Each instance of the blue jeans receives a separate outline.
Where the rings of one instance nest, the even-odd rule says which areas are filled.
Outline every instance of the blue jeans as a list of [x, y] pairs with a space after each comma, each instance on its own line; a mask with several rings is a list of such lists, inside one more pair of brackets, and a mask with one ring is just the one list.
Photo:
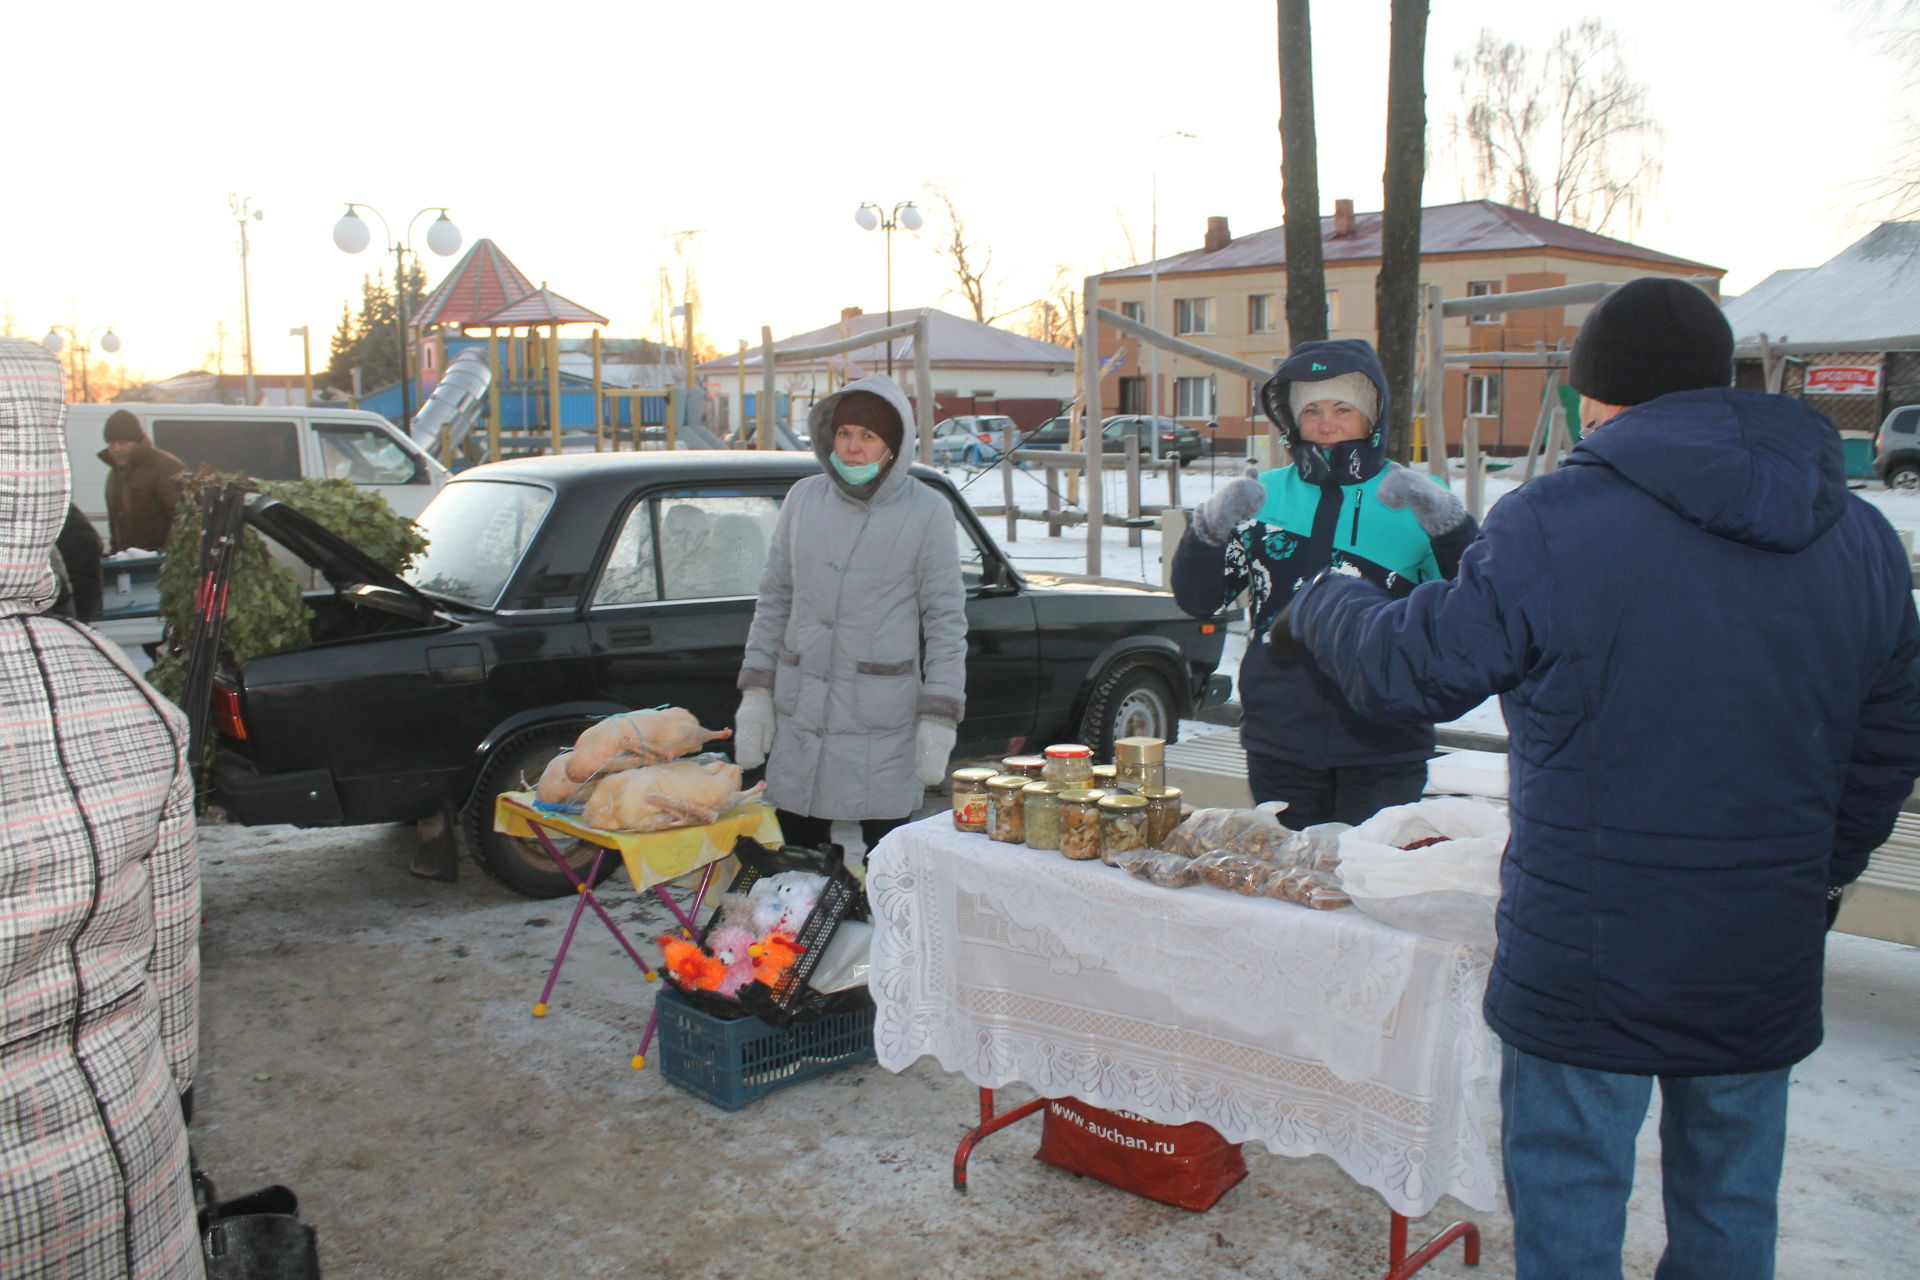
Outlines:
[[1507, 1194], [1513, 1219], [1517, 1280], [1619, 1280], [1628, 1201], [1635, 1170], [1636, 1136], [1646, 1118], [1656, 1079], [1662, 1092], [1661, 1158], [1667, 1241], [1655, 1280], [1770, 1280], [1774, 1273], [1778, 1189], [1784, 1152], [1790, 1069], [1738, 1075], [1658, 1077], [1607, 1072], [1558, 1064], [1503, 1044], [1501, 1133]]

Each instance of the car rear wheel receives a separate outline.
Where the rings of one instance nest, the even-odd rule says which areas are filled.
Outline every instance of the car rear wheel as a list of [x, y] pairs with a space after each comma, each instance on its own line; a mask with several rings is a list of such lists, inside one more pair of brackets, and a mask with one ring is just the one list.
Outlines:
[[1886, 485], [1890, 489], [1906, 492], [1920, 491], [1920, 465], [1904, 463], [1890, 468], [1886, 477]]
[[1096, 682], [1081, 721], [1079, 740], [1090, 747], [1097, 759], [1111, 759], [1115, 739], [1144, 736], [1175, 742], [1178, 730], [1177, 703], [1172, 686], [1162, 674], [1150, 664], [1136, 659], [1115, 664], [1100, 675]]
[[[513, 837], [494, 830], [494, 796], [503, 791], [532, 789], [553, 757], [576, 741], [578, 729], [541, 730], [508, 743], [494, 754], [483, 771], [479, 795], [470, 814], [470, 847], [474, 861], [486, 874], [517, 893], [536, 898], [558, 897], [576, 892], [574, 882], [562, 873], [537, 839]], [[579, 878], [585, 878], [599, 848], [584, 841], [555, 837], [554, 846]], [[596, 883], [603, 881], [621, 864], [618, 855], [610, 851], [602, 861]]]

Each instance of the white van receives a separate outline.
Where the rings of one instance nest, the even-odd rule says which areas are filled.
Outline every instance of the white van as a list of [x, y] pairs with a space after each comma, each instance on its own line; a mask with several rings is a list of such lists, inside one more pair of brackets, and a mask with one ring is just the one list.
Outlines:
[[445, 468], [384, 418], [371, 412], [328, 406], [257, 406], [122, 402], [68, 405], [67, 428], [74, 500], [105, 537], [108, 527], [104, 496], [108, 467], [101, 457], [104, 425], [110, 414], [123, 409], [133, 413], [155, 446], [182, 459], [190, 471], [204, 466], [223, 473], [239, 473], [265, 480], [341, 477], [379, 494], [400, 515], [415, 519], [449, 478]]

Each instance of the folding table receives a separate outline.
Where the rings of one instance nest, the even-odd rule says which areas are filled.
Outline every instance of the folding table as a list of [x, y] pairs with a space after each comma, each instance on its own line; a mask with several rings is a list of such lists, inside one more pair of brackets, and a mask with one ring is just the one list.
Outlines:
[[[1407, 1219], [1428, 1214], [1443, 1194], [1490, 1209], [1496, 1187], [1476, 1091], [1498, 1061], [1478, 1009], [1488, 963], [1479, 951], [1392, 929], [1353, 910], [1318, 911], [1205, 886], [1164, 889], [1114, 868], [957, 832], [941, 814], [895, 830], [872, 853], [868, 881], [874, 921], [870, 983], [876, 1003], [875, 1045], [879, 1065], [898, 1072], [926, 1054], [980, 1088], [979, 1121], [955, 1151], [954, 1185], [966, 1189], [966, 1160], [980, 1139], [1043, 1108], [1048, 1098], [1072, 1097], [1165, 1124], [1205, 1121], [1230, 1142], [1257, 1140], [1279, 1155], [1326, 1154], [1357, 1182], [1379, 1193], [1390, 1210], [1386, 1280], [1403, 1280], [1457, 1240], [1470, 1263], [1479, 1260], [1478, 1230], [1470, 1221], [1454, 1222], [1409, 1251]], [[996, 1109], [993, 1091], [1018, 1082], [1040, 1096], [1007, 1109]]]
[[[665, 904], [689, 936], [697, 931], [696, 915], [714, 881], [717, 868], [730, 857], [734, 843], [743, 834], [771, 847], [781, 844], [781, 832], [771, 806], [755, 803], [741, 804], [709, 825], [643, 833], [607, 831], [587, 826], [575, 816], [538, 806], [530, 791], [500, 793], [496, 801], [495, 829], [516, 838], [535, 838], [577, 889], [576, 903], [533, 1013], [542, 1018], [584, 910], [591, 908], [649, 982], [657, 977], [654, 967], [636, 950], [596, 897], [594, 889], [604, 857], [611, 851], [620, 855], [636, 893], [651, 891]], [[550, 832], [593, 844], [598, 849], [586, 877], [578, 876], [554, 844]], [[697, 871], [701, 872], [698, 884], [684, 909], [668, 891], [669, 885]], [[657, 1010], [651, 1014], [631, 1066], [641, 1069], [657, 1025]]]

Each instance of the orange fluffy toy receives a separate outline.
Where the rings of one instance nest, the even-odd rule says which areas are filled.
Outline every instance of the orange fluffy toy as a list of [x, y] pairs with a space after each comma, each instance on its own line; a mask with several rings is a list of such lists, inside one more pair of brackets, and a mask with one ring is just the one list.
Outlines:
[[676, 935], [663, 935], [656, 940], [662, 952], [664, 967], [684, 989], [715, 991], [726, 975], [728, 967], [722, 960], [708, 953], [696, 943]]
[[767, 934], [749, 948], [749, 953], [753, 958], [753, 980], [776, 989], [781, 978], [791, 969], [805, 949], [792, 935], [778, 930]]

